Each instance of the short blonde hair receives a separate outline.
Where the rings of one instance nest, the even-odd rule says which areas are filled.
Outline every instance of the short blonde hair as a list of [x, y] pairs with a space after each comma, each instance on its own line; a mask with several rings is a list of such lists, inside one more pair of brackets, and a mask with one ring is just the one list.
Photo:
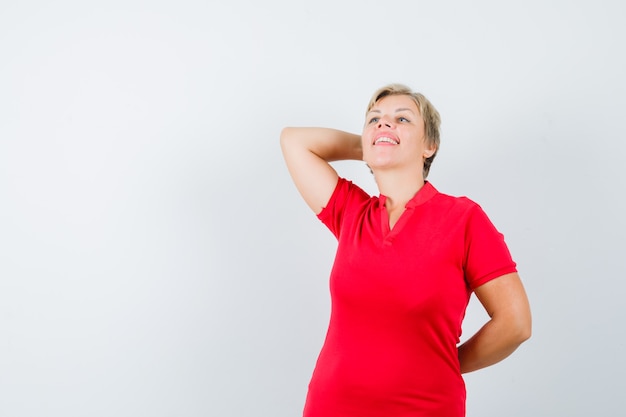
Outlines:
[[376, 103], [385, 97], [395, 95], [405, 95], [411, 97], [416, 104], [421, 115], [424, 121], [426, 138], [427, 144], [435, 147], [435, 152], [429, 157], [424, 160], [423, 177], [426, 178], [429, 172], [432, 163], [439, 149], [440, 141], [440, 134], [439, 130], [441, 122], [440, 114], [428, 99], [422, 94], [414, 91], [405, 85], [401, 84], [390, 84], [377, 90], [373, 95], [367, 107], [366, 114], [373, 108]]

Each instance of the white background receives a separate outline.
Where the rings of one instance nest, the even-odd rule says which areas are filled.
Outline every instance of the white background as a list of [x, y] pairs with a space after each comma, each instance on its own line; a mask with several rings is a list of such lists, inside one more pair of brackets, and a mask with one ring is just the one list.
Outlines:
[[[388, 82], [402, 82], [426, 94], [442, 113], [442, 146], [429, 178], [441, 192], [468, 196], [480, 203], [506, 237], [528, 291], [534, 314], [534, 336], [505, 362], [467, 376], [469, 416], [616, 416], [626, 408], [626, 362], [624, 258], [626, 158], [626, 60], [624, 52], [626, 7], [622, 1], [295, 1], [1, 1], [0, 6], [0, 416], [41, 416], [299, 416], [307, 384], [325, 333], [329, 310], [327, 280], [335, 249], [334, 238], [304, 205], [287, 175], [277, 141], [285, 125], [329, 126], [359, 133], [370, 93]], [[374, 193], [372, 177], [362, 163], [338, 163], [339, 171]], [[463, 337], [475, 330], [487, 317], [472, 300]]]

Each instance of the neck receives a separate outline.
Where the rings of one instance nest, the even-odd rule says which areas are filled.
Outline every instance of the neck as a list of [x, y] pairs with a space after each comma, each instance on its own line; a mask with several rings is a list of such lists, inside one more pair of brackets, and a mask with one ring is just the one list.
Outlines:
[[407, 175], [407, 173], [391, 172], [375, 172], [375, 177], [378, 188], [381, 194], [387, 197], [385, 204], [388, 210], [398, 207], [404, 207], [416, 194], [423, 186], [425, 182], [421, 174], [413, 173], [413, 175]]

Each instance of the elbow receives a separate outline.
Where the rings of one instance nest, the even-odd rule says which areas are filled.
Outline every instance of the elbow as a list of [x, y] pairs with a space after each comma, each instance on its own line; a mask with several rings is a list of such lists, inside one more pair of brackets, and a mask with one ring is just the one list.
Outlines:
[[514, 349], [529, 339], [532, 334], [532, 321], [529, 313], [517, 312], [501, 316], [496, 316], [492, 317], [492, 321], [497, 322], [502, 332], [501, 335], [507, 342]]
[[529, 327], [519, 331], [516, 336], [517, 340], [517, 344], [520, 345], [528, 340], [529, 340], [532, 335], [532, 331], [530, 327]]
[[532, 335], [532, 320], [530, 314], [528, 314], [517, 318], [512, 325], [514, 332], [514, 338], [519, 345], [528, 340]]
[[531, 338], [532, 334], [532, 324], [530, 320], [529, 319], [528, 323], [524, 329], [524, 330], [521, 336], [522, 336], [522, 342], [526, 341]]
[[280, 137], [280, 141], [281, 147], [284, 147], [286, 143], [290, 140], [290, 138], [292, 135], [293, 128], [289, 127], [284, 127], [281, 132]]
[[528, 340], [532, 335], [532, 316], [529, 304], [526, 299], [525, 302], [513, 303], [513, 306], [508, 311], [506, 315], [506, 321], [510, 330], [510, 334], [513, 340], [519, 345]]

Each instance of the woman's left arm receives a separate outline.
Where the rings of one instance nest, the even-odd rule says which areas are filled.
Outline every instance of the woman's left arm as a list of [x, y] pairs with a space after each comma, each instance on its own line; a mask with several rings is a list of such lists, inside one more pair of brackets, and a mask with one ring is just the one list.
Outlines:
[[490, 316], [490, 320], [474, 335], [457, 348], [462, 373], [474, 371], [495, 364], [508, 356], [522, 343], [531, 336], [531, 316], [529, 304], [523, 285], [517, 273], [511, 273], [492, 280], [476, 288], [475, 294]]

